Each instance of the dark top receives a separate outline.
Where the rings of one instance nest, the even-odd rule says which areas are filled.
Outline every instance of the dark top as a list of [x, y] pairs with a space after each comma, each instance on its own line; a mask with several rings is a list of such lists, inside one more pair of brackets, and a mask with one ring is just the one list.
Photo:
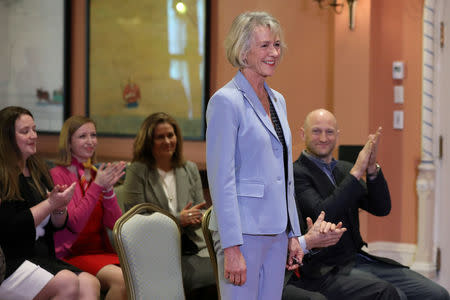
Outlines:
[[[288, 207], [288, 199], [287, 195], [288, 191], [287, 186], [289, 180], [288, 179], [288, 150], [283, 131], [281, 124], [274, 106], [272, 102], [272, 99], [269, 99], [269, 106], [271, 118], [274, 128], [283, 148], [283, 152], [284, 172], [285, 177], [286, 199], [286, 204]], [[288, 216], [287, 229], [285, 229], [289, 232], [292, 230], [289, 217], [289, 212], [287, 215]]]
[[[336, 185], [328, 177], [314, 162], [302, 154], [294, 164], [294, 174], [296, 201], [304, 218], [310, 217], [315, 221], [321, 211], [325, 211], [325, 217], [327, 221], [335, 223], [342, 221], [343, 225], [347, 230], [337, 244], [323, 249], [316, 254], [308, 257], [305, 261], [302, 271], [305, 277], [319, 277], [333, 270], [338, 271], [348, 272], [353, 264], [355, 255], [361, 252], [361, 248], [365, 243], [362, 238], [359, 229], [359, 209], [363, 209], [376, 216], [384, 216], [389, 214], [391, 207], [391, 201], [388, 186], [381, 170], [374, 180], [368, 180], [367, 184], [362, 180], [358, 180], [349, 173], [353, 165], [344, 161], [337, 161], [332, 172]], [[375, 259], [382, 260], [389, 263], [399, 265], [394, 261], [384, 258], [369, 256]], [[303, 220], [302, 225], [307, 221]]]
[[6, 272], [5, 277], [11, 275], [26, 259], [40, 266], [54, 275], [61, 270], [66, 269], [78, 272], [79, 270], [70, 265], [56, 259], [55, 254], [53, 238], [53, 234], [56, 229], [50, 219], [45, 228], [45, 235], [41, 237], [36, 241], [36, 230], [33, 217], [30, 208], [44, 200], [40, 195], [32, 182], [31, 178], [26, 178], [21, 174], [19, 178], [19, 186], [21, 195], [24, 200], [4, 201], [0, 202], [0, 245], [4, 252], [6, 261]]

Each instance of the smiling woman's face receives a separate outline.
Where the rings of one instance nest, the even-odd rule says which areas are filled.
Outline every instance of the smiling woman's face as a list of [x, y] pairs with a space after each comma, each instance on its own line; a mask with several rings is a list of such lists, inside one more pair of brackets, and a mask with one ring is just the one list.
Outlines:
[[36, 143], [37, 139], [36, 126], [33, 118], [26, 114], [22, 114], [15, 122], [15, 136], [17, 145], [25, 162], [25, 160], [29, 159], [27, 158], [36, 153]]
[[156, 161], [163, 159], [171, 159], [176, 149], [177, 143], [177, 137], [174, 131], [173, 126], [169, 123], [165, 122], [159, 124], [154, 128], [153, 137], [153, 145], [152, 149], [153, 155]]
[[77, 160], [81, 162], [85, 162], [92, 157], [96, 149], [97, 142], [96, 129], [94, 123], [85, 123], [75, 131], [71, 138], [70, 145], [71, 153]]
[[250, 49], [247, 53], [246, 58], [247, 68], [246, 66], [247, 71], [252, 71], [254, 74], [265, 78], [273, 75], [278, 64], [281, 52], [281, 43], [278, 37], [273, 34], [269, 27], [265, 26], [259, 26], [255, 28], [252, 36]]

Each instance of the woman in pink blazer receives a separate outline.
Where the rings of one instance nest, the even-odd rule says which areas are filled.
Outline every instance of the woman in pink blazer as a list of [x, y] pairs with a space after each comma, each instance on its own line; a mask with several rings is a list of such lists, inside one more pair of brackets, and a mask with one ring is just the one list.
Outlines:
[[95, 152], [97, 143], [95, 123], [91, 119], [81, 116], [71, 116], [64, 124], [60, 134], [59, 143], [59, 156], [56, 162], [57, 166], [51, 170], [51, 175], [55, 184], [70, 184], [78, 182], [72, 199], [66, 208], [69, 215], [66, 228], [54, 234], [56, 256], [73, 265], [96, 276], [100, 281], [102, 290], [107, 292], [106, 299], [126, 299], [126, 291], [122, 271], [119, 265], [118, 257], [109, 243], [105, 228], [112, 229], [116, 221], [121, 215], [121, 211], [118, 205], [113, 186], [124, 173], [125, 162], [121, 162], [112, 164], [102, 165], [97, 170], [92, 164], [95, 160]]

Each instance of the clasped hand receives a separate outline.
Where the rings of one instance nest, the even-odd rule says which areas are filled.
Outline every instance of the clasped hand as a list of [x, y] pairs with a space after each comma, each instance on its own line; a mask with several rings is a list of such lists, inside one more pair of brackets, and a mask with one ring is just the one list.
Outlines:
[[376, 160], [378, 145], [381, 134], [383, 128], [379, 127], [375, 134], [370, 134], [366, 143], [361, 151], [359, 152], [358, 157], [353, 167], [350, 172], [350, 173], [358, 179], [360, 179], [365, 173], [372, 174], [376, 171]]
[[286, 265], [287, 270], [294, 270], [298, 268], [302, 263], [303, 258], [304, 254], [301, 247], [299, 242], [298, 237], [294, 236], [294, 237], [289, 238], [288, 245], [288, 257]]
[[206, 204], [206, 202], [205, 202], [192, 206], [192, 202], [189, 202], [183, 209], [180, 213], [180, 223], [182, 227], [185, 227], [191, 225], [196, 225], [201, 224], [203, 215], [201, 209], [205, 208]]

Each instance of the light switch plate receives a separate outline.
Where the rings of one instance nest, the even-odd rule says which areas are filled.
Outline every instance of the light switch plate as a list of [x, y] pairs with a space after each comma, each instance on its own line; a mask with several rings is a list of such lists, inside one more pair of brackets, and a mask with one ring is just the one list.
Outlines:
[[404, 89], [402, 85], [396, 85], [398, 86], [394, 86], [394, 103], [401, 104], [405, 103], [404, 102]]
[[395, 129], [402, 130], [404, 127], [404, 114], [403, 110], [395, 110], [393, 113], [393, 128]]

